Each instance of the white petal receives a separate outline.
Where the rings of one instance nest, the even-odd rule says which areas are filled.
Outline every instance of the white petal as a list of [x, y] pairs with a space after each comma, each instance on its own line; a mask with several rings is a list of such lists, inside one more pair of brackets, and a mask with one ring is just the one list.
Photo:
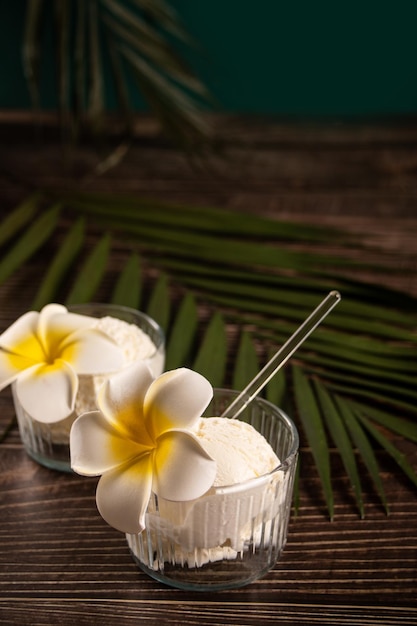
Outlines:
[[70, 337], [73, 333], [90, 328], [96, 320], [94, 318], [68, 312], [65, 306], [57, 304], [48, 304], [43, 308], [39, 314], [37, 333], [45, 351], [51, 360], [58, 357], [62, 343]]
[[191, 500], [202, 496], [213, 484], [216, 474], [216, 463], [203, 448], [195, 436], [185, 431], [168, 431], [157, 440], [158, 446], [154, 458], [153, 491], [164, 499], [179, 501]]
[[45, 361], [45, 353], [36, 335], [39, 313], [31, 311], [26, 313], [19, 318], [7, 329], [0, 336], [0, 347], [13, 353], [32, 359], [33, 363]]
[[78, 389], [78, 379], [71, 367], [62, 361], [58, 360], [52, 365], [41, 364], [33, 366], [20, 374], [16, 382], [16, 394], [19, 401], [25, 411], [36, 420], [45, 423], [52, 423], [63, 420], [71, 414], [74, 408], [76, 394]]
[[43, 340], [46, 334], [50, 332], [58, 335], [65, 336], [81, 329], [90, 328], [97, 320], [91, 317], [69, 312], [65, 306], [53, 303], [46, 305], [39, 313], [38, 331]]
[[141, 455], [146, 449], [125, 438], [122, 433], [109, 423], [99, 410], [80, 415], [72, 426], [70, 436], [71, 467], [77, 473], [89, 476], [100, 475]]
[[66, 335], [69, 332], [66, 328], [64, 332], [61, 328], [52, 322], [55, 320], [67, 316], [67, 309], [62, 305], [52, 303], [43, 307], [39, 314], [38, 320], [37, 331], [38, 336], [44, 347], [48, 346], [48, 335], [54, 336], [55, 342], [59, 342], [61, 337]]
[[78, 374], [85, 375], [96, 375], [115, 372], [121, 368], [124, 364], [125, 358], [122, 350], [109, 336], [97, 329], [83, 329], [71, 334], [61, 343], [59, 357], [70, 363]]
[[141, 532], [145, 527], [145, 515], [151, 494], [152, 482], [152, 467], [150, 455], [146, 455], [138, 461], [127, 466], [126, 465], [106, 473], [99, 480], [96, 496], [97, 507], [104, 520], [113, 527], [125, 533], [135, 534]]
[[146, 395], [144, 405], [145, 418], [149, 424], [149, 429], [157, 436], [172, 428], [193, 428], [212, 398], [213, 390], [209, 381], [197, 372], [184, 368], [180, 368], [165, 373], [158, 377], [151, 385]]
[[149, 443], [149, 435], [146, 430], [143, 413], [143, 404], [145, 395], [153, 379], [148, 367], [142, 362], [138, 361], [113, 376], [106, 381], [99, 391], [97, 398], [98, 407], [110, 421], [125, 432], [127, 436], [138, 442]]

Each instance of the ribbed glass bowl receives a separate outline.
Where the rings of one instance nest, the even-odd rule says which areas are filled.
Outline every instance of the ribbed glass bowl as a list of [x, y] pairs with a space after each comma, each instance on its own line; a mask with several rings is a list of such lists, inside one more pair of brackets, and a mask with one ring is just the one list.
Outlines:
[[[172, 502], [152, 495], [146, 515], [146, 529], [140, 534], [126, 536], [133, 558], [142, 570], [152, 577], [171, 586], [184, 589], [201, 591], [222, 590], [240, 587], [256, 580], [273, 568], [285, 546], [292, 501], [293, 487], [298, 451], [298, 433], [292, 420], [278, 407], [258, 397], [241, 414], [240, 419], [249, 423], [266, 438], [281, 462], [271, 473], [237, 484], [213, 488], [202, 497], [191, 502]], [[218, 416], [232, 403], [238, 392], [216, 388], [213, 400], [205, 415]]]
[[[23, 409], [16, 395], [15, 385], [11, 385], [15, 409], [19, 428], [20, 436], [26, 451], [33, 459], [42, 465], [59, 471], [70, 472], [69, 436], [72, 424], [78, 415], [76, 411], [63, 421], [47, 424], [34, 420], [31, 415]], [[79, 314], [99, 318], [109, 316], [137, 326], [149, 337], [155, 346], [155, 351], [143, 360], [147, 363], [155, 378], [163, 372], [165, 357], [165, 343], [164, 334], [157, 322], [144, 313], [132, 308], [112, 304], [96, 303], [87, 303], [68, 307], [69, 311]], [[90, 394], [94, 396], [93, 376], [81, 376], [79, 380], [84, 393], [91, 388]]]

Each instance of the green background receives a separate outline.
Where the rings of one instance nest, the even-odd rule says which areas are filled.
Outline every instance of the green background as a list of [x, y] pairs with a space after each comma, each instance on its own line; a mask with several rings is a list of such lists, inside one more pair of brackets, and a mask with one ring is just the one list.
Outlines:
[[[170, 0], [170, 4], [177, 10], [188, 30], [199, 43], [199, 50], [187, 55], [193, 67], [209, 87], [219, 103], [219, 108], [231, 112], [301, 116], [374, 116], [414, 114], [417, 110], [417, 0], [400, 0], [389, 2], [363, 1], [253, 0]], [[30, 106], [20, 59], [20, 44], [25, 6], [25, 0], [0, 0], [0, 108], [25, 108]], [[50, 50], [43, 72], [43, 105], [48, 108], [55, 106], [51, 80], [54, 70], [53, 54]], [[137, 108], [142, 108], [144, 104], [138, 101]]]

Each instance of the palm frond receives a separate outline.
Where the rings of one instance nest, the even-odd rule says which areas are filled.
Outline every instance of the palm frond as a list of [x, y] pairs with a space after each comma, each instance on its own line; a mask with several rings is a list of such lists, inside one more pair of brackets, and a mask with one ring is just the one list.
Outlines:
[[111, 297], [111, 302], [115, 304], [121, 305], [137, 309], [140, 307], [142, 283], [141, 269], [140, 264], [140, 259], [137, 253], [132, 253], [126, 263], [118, 278]]
[[260, 370], [259, 362], [255, 346], [249, 331], [243, 331], [241, 335], [237, 353], [235, 366], [233, 371], [232, 386], [233, 389], [244, 389]]
[[35, 214], [40, 200], [41, 199], [39, 194], [35, 194], [26, 199], [9, 214], [2, 223], [2, 226], [0, 232], [0, 246], [9, 241], [17, 233], [27, 225]]
[[[22, 46], [24, 72], [34, 108], [39, 111], [42, 107], [42, 89], [41, 72], [49, 41], [40, 25], [46, 24], [55, 29], [57, 68], [56, 98], [61, 117], [62, 129], [67, 137], [76, 138], [84, 127], [94, 134], [105, 133], [104, 116], [110, 109], [114, 94], [122, 124], [128, 132], [133, 135], [132, 111], [142, 96], [157, 117], [164, 130], [181, 145], [189, 149], [202, 142], [206, 143], [210, 136], [210, 127], [200, 114], [212, 101], [207, 89], [185, 62], [177, 50], [177, 42], [190, 46], [191, 42], [174, 11], [164, 2], [147, 2], [143, 0], [129, 3], [118, 0], [94, 0], [72, 3], [67, 0], [51, 4], [37, 0], [27, 2], [24, 34]], [[45, 19], [50, 11], [54, 13], [52, 21]]]
[[65, 301], [67, 305], [85, 303], [94, 300], [94, 295], [104, 275], [109, 256], [110, 246], [110, 235], [106, 232], [90, 252], [83, 265], [78, 272], [75, 280]]
[[294, 383], [295, 404], [305, 433], [310, 446], [321, 481], [328, 511], [331, 520], [334, 516], [334, 501], [331, 477], [330, 456], [328, 443], [321, 410], [314, 393], [312, 385], [310, 381], [304, 374], [298, 366], [292, 366], [292, 376]]
[[381, 501], [387, 514], [389, 513], [389, 509], [382, 481], [380, 476], [377, 458], [371, 443], [349, 403], [345, 401], [337, 395], [334, 395], [333, 398], [340, 415], [344, 423], [350, 434], [353, 444], [358, 452], [374, 484]]
[[316, 380], [313, 380], [313, 388], [320, 407], [320, 413], [323, 415], [325, 423], [333, 441], [339, 452], [351, 483], [361, 518], [365, 516], [361, 482], [357, 465], [348, 430], [344, 424], [342, 417], [337, 408], [330, 394], [323, 385]]
[[177, 314], [170, 330], [169, 341], [166, 351], [166, 365], [167, 371], [181, 366], [189, 361], [193, 345], [198, 329], [198, 309], [193, 294], [188, 292], [181, 301]]
[[6, 253], [0, 261], [0, 284], [5, 280], [40, 248], [48, 239], [56, 227], [59, 215], [60, 208], [59, 204], [54, 206], [39, 216], [33, 224], [25, 231], [17, 242]]
[[227, 336], [225, 324], [223, 317], [220, 312], [215, 312], [209, 323], [205, 334], [199, 347], [193, 364], [193, 368], [210, 380], [215, 387], [220, 387], [224, 381], [227, 361]]
[[400, 468], [416, 487], [417, 485], [417, 475], [414, 469], [408, 461], [405, 454], [398, 449], [380, 430], [376, 428], [368, 418], [364, 415], [358, 415], [359, 418], [363, 425], [370, 434], [388, 453], [396, 462]]
[[158, 279], [147, 307], [147, 311], [148, 315], [158, 322], [160, 326], [164, 329], [168, 327], [170, 319], [171, 305], [168, 288], [168, 278], [166, 274], [162, 273]]
[[66, 236], [62, 245], [55, 255], [42, 281], [31, 307], [36, 310], [40, 310], [43, 306], [52, 301], [58, 292], [60, 286], [68, 274], [69, 270], [77, 258], [82, 246], [84, 239], [85, 221], [81, 216], [73, 225]]
[[[340, 256], [338, 271], [327, 272], [328, 255], [321, 251], [328, 232], [312, 227], [300, 228], [301, 238], [309, 242], [309, 254], [293, 249], [299, 227], [286, 223], [214, 209], [173, 206], [121, 197], [72, 194], [50, 207], [39, 194], [30, 197], [13, 211], [0, 226], [0, 247], [3, 253], [0, 265], [0, 284], [44, 250], [53, 255], [47, 274], [41, 279], [33, 300], [35, 309], [52, 300], [70, 303], [94, 300], [99, 292], [111, 301], [142, 308], [163, 325], [167, 339], [167, 367], [191, 366], [209, 378], [213, 385], [243, 388], [262, 364], [283, 343], [332, 287], [342, 291], [343, 301], [294, 356], [293, 367], [280, 372], [266, 387], [266, 398], [282, 407], [296, 419], [314, 459], [323, 488], [323, 495], [330, 517], [334, 516], [334, 499], [329, 449], [339, 452], [361, 517], [366, 513], [358, 463], [366, 468], [384, 509], [388, 511], [376, 448], [383, 448], [413, 484], [417, 484], [417, 475], [395, 442], [395, 436], [417, 442], [415, 416], [416, 300], [409, 295], [345, 278], [344, 271], [354, 266]], [[109, 287], [108, 260], [116, 251], [122, 236], [125, 261]], [[60, 214], [68, 227], [63, 238], [54, 237]], [[85, 234], [91, 219], [97, 243], [91, 248], [91, 238]], [[229, 327], [236, 333], [231, 340]], [[379, 271], [385, 270], [381, 259]]]

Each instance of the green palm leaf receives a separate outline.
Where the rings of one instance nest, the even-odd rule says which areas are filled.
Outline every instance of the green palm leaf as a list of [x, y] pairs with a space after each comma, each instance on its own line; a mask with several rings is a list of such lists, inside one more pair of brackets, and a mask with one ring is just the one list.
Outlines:
[[299, 416], [308, 441], [311, 447], [311, 451], [320, 477], [322, 486], [330, 519], [334, 518], [334, 500], [331, 479], [330, 460], [328, 444], [321, 411], [310, 382], [298, 366], [293, 366], [292, 370], [294, 385], [296, 409]]
[[246, 386], [254, 377], [258, 373], [260, 368], [256, 351], [251, 335], [246, 331], [244, 331], [241, 336], [237, 352], [236, 362], [233, 374], [232, 384], [232, 388], [239, 390], [244, 389]]
[[[174, 203], [162, 202], [152, 199], [133, 197], [128, 195], [118, 196], [108, 193], [89, 193], [75, 192], [66, 196], [71, 205], [77, 207], [90, 214], [114, 217], [114, 206], [118, 205], [118, 215], [121, 221], [135, 222], [139, 213], [144, 221], [150, 224], [157, 225], [162, 223], [171, 225], [178, 230], [186, 228], [192, 231], [199, 230], [206, 233], [216, 234], [222, 236], [229, 234], [236, 235], [236, 213], [227, 210], [209, 206], [202, 206], [196, 207]], [[240, 220], [239, 238], [248, 238], [253, 240], [279, 238], [286, 242], [290, 240], [295, 242], [306, 241], [310, 243], [327, 243], [330, 236], [337, 241], [342, 239], [346, 241], [344, 234], [331, 228], [323, 227], [317, 229], [316, 227], [288, 222], [271, 220], [260, 215], [244, 214]], [[289, 285], [293, 281], [287, 279]]]
[[225, 325], [223, 317], [218, 311], [212, 317], [210, 321], [197, 353], [193, 366], [194, 369], [203, 375], [211, 382], [214, 387], [220, 387], [224, 381], [227, 359], [227, 338]]
[[114, 37], [129, 45], [130, 49], [141, 58], [153, 63], [164, 74], [191, 90], [207, 98], [209, 94], [204, 86], [186, 67], [184, 63], [170, 46], [163, 36], [152, 27], [149, 22], [133, 11], [114, 0], [102, 0], [103, 4], [110, 10], [113, 16], [104, 16], [104, 22], [111, 31]]
[[[277, 406], [281, 407], [285, 410], [289, 410], [287, 408], [289, 393], [287, 388], [285, 371], [282, 368], [268, 383], [266, 387], [265, 395], [267, 400]], [[269, 353], [268, 360], [274, 355], [271, 353]]]
[[133, 308], [140, 308], [141, 292], [141, 274], [140, 261], [139, 257], [136, 253], [132, 253], [119, 276], [112, 295], [111, 300], [112, 303], [126, 306]]
[[324, 386], [314, 379], [313, 384], [316, 396], [318, 400], [325, 423], [335, 445], [339, 452], [346, 470], [347, 474], [350, 479], [361, 518], [365, 517], [361, 483], [354, 453], [349, 435], [342, 418], [332, 398]]
[[[331, 287], [340, 289], [344, 297], [341, 304], [299, 350], [291, 378], [284, 369], [266, 386], [266, 397], [286, 410], [301, 426], [316, 463], [330, 517], [335, 514], [327, 437], [331, 437], [342, 458], [361, 515], [365, 514], [356, 461], [360, 456], [374, 484], [383, 506], [388, 509], [374, 446], [382, 446], [414, 483], [415, 475], [407, 460], [390, 440], [391, 433], [416, 442], [415, 408], [417, 397], [414, 381], [416, 356], [416, 300], [408, 295], [344, 278], [342, 256], [336, 278], [328, 270], [328, 257], [320, 252], [327, 233], [310, 226], [299, 231], [309, 242], [309, 254], [296, 253], [291, 246], [297, 242], [297, 226], [216, 209], [174, 206], [122, 197], [74, 194], [65, 198], [65, 223], [75, 215], [95, 222], [95, 233], [102, 233], [96, 245], [85, 257], [81, 224], [77, 217], [59, 249], [51, 241], [60, 211], [59, 204], [43, 212], [43, 197], [34, 195], [14, 210], [0, 226], [0, 243], [4, 251], [0, 266], [0, 277], [4, 280], [37, 253], [56, 254], [34, 297], [36, 306], [60, 297], [65, 287], [64, 275], [77, 276], [67, 296], [67, 303], [92, 300], [100, 289], [106, 299], [103, 285], [109, 255], [113, 253], [108, 228], [114, 238], [123, 236], [123, 249], [130, 254], [109, 292], [108, 300], [142, 308], [161, 323], [167, 335], [167, 368], [189, 365], [209, 378], [213, 385], [243, 388], [259, 367], [286, 340]], [[236, 360], [231, 364], [227, 324], [234, 324], [239, 340]], [[149, 272], [140, 272], [138, 252], [154, 278], [150, 281]], [[201, 306], [205, 312], [204, 330], [199, 328]], [[379, 271], [385, 271], [382, 256]], [[214, 311], [209, 321], [206, 311]]]
[[198, 328], [198, 311], [194, 296], [191, 293], [187, 293], [181, 303], [172, 327], [169, 334], [169, 341], [167, 345], [166, 356], [166, 370], [174, 369], [188, 363], [193, 344]]
[[16, 270], [26, 261], [47, 241], [54, 230], [57, 224], [60, 208], [59, 204], [54, 206], [38, 217], [34, 223], [23, 233], [21, 237], [0, 261], [0, 284], [6, 280]]
[[390, 430], [390, 431], [406, 438], [411, 441], [417, 442], [417, 422], [403, 419], [396, 414], [392, 414], [373, 406], [365, 405], [362, 403], [351, 401], [350, 403], [353, 409], [360, 413], [364, 413], [375, 422], [384, 428]]
[[63, 243], [54, 257], [44, 277], [33, 302], [32, 306], [34, 310], [39, 310], [48, 303], [53, 301], [59, 291], [59, 287], [63, 282], [65, 277], [81, 249], [84, 237], [84, 232], [85, 222], [83, 218], [79, 218], [74, 224], [68, 233]]
[[387, 514], [389, 509], [379, 471], [378, 463], [370, 441], [355, 414], [348, 403], [335, 394], [334, 399], [335, 403], [344, 423], [349, 431], [351, 437], [373, 481], [378, 494]]
[[0, 237], [0, 246], [7, 242], [19, 231], [27, 225], [35, 214], [39, 203], [40, 198], [39, 194], [34, 194], [24, 201], [9, 214], [1, 224]]
[[148, 315], [158, 322], [161, 327], [165, 330], [168, 326], [170, 318], [170, 299], [168, 287], [168, 278], [166, 274], [161, 274], [159, 277], [151, 295], [148, 305], [147, 310]]
[[405, 454], [398, 450], [380, 430], [376, 428], [368, 418], [363, 415], [358, 415], [359, 418], [364, 427], [368, 430], [371, 435], [387, 452], [396, 462], [401, 469], [405, 473], [415, 486], [417, 486], [417, 475], [410, 463], [408, 461]]
[[110, 249], [110, 241], [111, 239], [109, 234], [105, 234], [98, 242], [89, 254], [83, 265], [79, 271], [66, 300], [67, 305], [86, 303], [93, 300], [97, 289], [103, 277], [107, 263]]

